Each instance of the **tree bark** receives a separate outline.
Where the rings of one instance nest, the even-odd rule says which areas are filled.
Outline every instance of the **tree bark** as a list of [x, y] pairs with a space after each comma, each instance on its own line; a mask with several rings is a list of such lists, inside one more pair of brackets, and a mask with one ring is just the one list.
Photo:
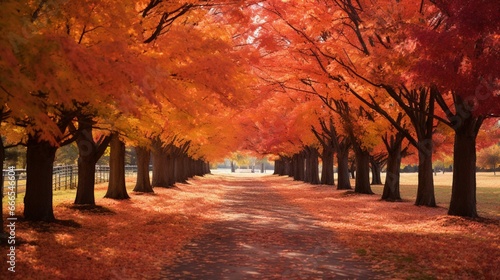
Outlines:
[[289, 177], [293, 177], [293, 174], [295, 170], [295, 166], [294, 164], [293, 157], [287, 157], [285, 163], [285, 175], [288, 175]]
[[189, 156], [185, 155], [183, 158], [183, 171], [184, 177], [186, 181], [191, 177], [192, 177], [192, 174], [189, 169], [189, 164], [190, 160]]
[[382, 169], [379, 162], [377, 162], [372, 156], [370, 160], [370, 161], [372, 177], [372, 181], [371, 184], [374, 185], [380, 185], [382, 184], [381, 175], [381, 169]]
[[309, 183], [312, 181], [312, 172], [311, 172], [309, 164], [310, 164], [309, 159], [310, 156], [309, 151], [309, 147], [305, 147], [304, 152], [303, 150], [304, 162], [304, 182]]
[[294, 180], [299, 181], [304, 181], [305, 177], [305, 161], [304, 154], [302, 151], [294, 156], [295, 158], [295, 165]]
[[127, 193], [125, 181], [125, 145], [119, 138], [118, 134], [113, 134], [111, 138], [110, 147], [110, 174], [107, 192], [104, 198], [121, 199], [128, 199], [130, 198]]
[[188, 161], [187, 155], [184, 154], [178, 158], [177, 169], [178, 170], [179, 182], [186, 183], [188, 182], [189, 176], [187, 169], [186, 171], [187, 165], [186, 166], [187, 159]]
[[281, 159], [278, 159], [274, 161], [274, 170], [273, 175], [277, 175], [281, 176], [283, 172], [282, 173], [282, 168]]
[[418, 180], [417, 195], [415, 205], [420, 206], [424, 206], [435, 207], [436, 205], [435, 199], [433, 178], [432, 157], [432, 139], [426, 139], [428, 140], [421, 141], [420, 148], [418, 152], [419, 156], [418, 176]]
[[186, 183], [187, 181], [186, 179], [185, 181], [182, 172], [183, 174], [183, 169], [182, 160], [181, 156], [176, 156], [174, 159], [174, 178], [175, 182], [182, 183]]
[[170, 187], [174, 186], [176, 182], [175, 179], [175, 160], [171, 153], [168, 153], [167, 156], [167, 166], [166, 164], [167, 170], [167, 174], [168, 186]]
[[155, 141], [154, 140], [152, 153], [153, 161], [153, 170], [152, 187], [170, 187], [169, 182], [168, 175], [167, 170], [168, 172], [168, 164], [167, 155], [164, 147], [162, 147], [162, 143], [159, 140]]
[[304, 153], [306, 165], [305, 172], [305, 182], [315, 185], [320, 183], [319, 179], [318, 156], [319, 158], [318, 150], [315, 148], [309, 146], [305, 148]]
[[84, 204], [95, 205], [94, 187], [95, 183], [95, 173], [96, 171], [95, 166], [100, 157], [103, 155], [110, 141], [110, 137], [103, 137], [96, 143], [93, 138], [92, 129], [94, 122], [90, 116], [80, 116], [78, 119], [79, 128], [78, 129], [78, 135], [76, 140], [79, 152], [78, 163], [78, 179], [77, 190], [74, 204], [86, 205]]
[[338, 180], [337, 189], [340, 190], [347, 190], [352, 189], [350, 182], [349, 165], [349, 151], [347, 148], [343, 148], [338, 151], [337, 155], [338, 169]]
[[95, 169], [96, 161], [90, 157], [86, 156], [80, 156], [78, 159], [78, 180], [76, 196], [74, 204], [84, 204], [95, 205], [94, 191], [95, 177]]
[[400, 177], [401, 155], [401, 142], [399, 145], [392, 148], [388, 153], [387, 170], [386, 174], [386, 178], [381, 199], [388, 201], [401, 201], [400, 190]]
[[322, 166], [321, 180], [321, 184], [330, 185], [334, 185], [334, 152], [332, 148], [330, 148], [323, 146], [323, 150], [321, 158], [322, 160], [323, 168]]
[[452, 193], [448, 214], [457, 216], [474, 217], [478, 217], [476, 206], [476, 140], [477, 132], [479, 129], [477, 117], [470, 115], [463, 120], [461, 126], [455, 129], [454, 146], [453, 174]]
[[[401, 201], [400, 188], [400, 170], [402, 155], [404, 153], [406, 153], [407, 147], [402, 151], [402, 144], [404, 139], [404, 135], [399, 131], [394, 135], [382, 137], [388, 154], [387, 163], [387, 167], [386, 178], [384, 186], [383, 193], [381, 199], [383, 200], [395, 202], [397, 201]], [[401, 113], [397, 120], [397, 122], [399, 125], [404, 117]]]
[[26, 157], [27, 163], [27, 168], [26, 190], [24, 200], [24, 216], [26, 220], [37, 221], [45, 221], [47, 222], [56, 221], [53, 213], [53, 192], [52, 183], [53, 165], [57, 148], [51, 145], [48, 141], [42, 140], [39, 141], [34, 137], [30, 135], [27, 142], [27, 153]]
[[137, 158], [137, 179], [136, 184], [133, 191], [138, 192], [150, 193], [154, 192], [150, 180], [149, 172], [150, 154], [150, 149], [143, 147], [135, 147], [136, 154]]
[[355, 147], [356, 166], [356, 170], [355, 187], [354, 192], [358, 193], [369, 194], [373, 194], [371, 189], [369, 177], [370, 171], [369, 165], [370, 161], [370, 156], [369, 152], [365, 150], [360, 147]]
[[204, 169], [205, 167], [204, 172], [205, 170], [204, 175], [211, 174], [210, 166], [210, 162], [206, 161], [204, 163]]

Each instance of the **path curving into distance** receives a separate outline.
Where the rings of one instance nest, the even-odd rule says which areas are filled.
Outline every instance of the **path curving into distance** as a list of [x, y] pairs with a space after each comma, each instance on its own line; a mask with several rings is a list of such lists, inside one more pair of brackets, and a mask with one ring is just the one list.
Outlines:
[[287, 202], [271, 187], [273, 183], [283, 183], [282, 178], [271, 176], [212, 175], [221, 177], [220, 181], [228, 191], [221, 203], [219, 219], [207, 225], [207, 233], [196, 238], [183, 248], [183, 254], [176, 259], [173, 265], [163, 268], [160, 279], [286, 279], [374, 279], [377, 275], [369, 270], [369, 265], [348, 259], [352, 254], [335, 242], [335, 233], [328, 229], [317, 226], [313, 217], [305, 213], [299, 208]]

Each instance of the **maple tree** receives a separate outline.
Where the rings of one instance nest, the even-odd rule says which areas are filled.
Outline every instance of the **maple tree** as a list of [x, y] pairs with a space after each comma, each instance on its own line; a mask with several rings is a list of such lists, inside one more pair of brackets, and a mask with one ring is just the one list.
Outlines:
[[435, 84], [440, 93], [436, 95], [437, 103], [444, 113], [447, 119], [442, 121], [446, 123], [455, 131], [452, 195], [448, 214], [455, 215], [476, 217], [476, 141], [477, 135], [485, 119], [500, 116], [500, 100], [498, 79], [500, 55], [498, 51], [500, 42], [498, 36], [500, 29], [498, 22], [500, 14], [497, 1], [465, 1], [435, 1], [435, 7], [428, 25], [417, 28], [414, 32], [414, 36], [418, 41], [419, 46], [416, 51], [421, 56], [413, 68], [418, 78]]

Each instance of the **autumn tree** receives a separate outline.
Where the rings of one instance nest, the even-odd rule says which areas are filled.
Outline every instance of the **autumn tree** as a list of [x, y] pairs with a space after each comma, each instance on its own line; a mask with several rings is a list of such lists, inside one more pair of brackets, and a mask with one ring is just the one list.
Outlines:
[[500, 55], [498, 51], [500, 42], [498, 38], [500, 25], [498, 21], [500, 17], [499, 5], [497, 1], [434, 1], [427, 25], [414, 27], [413, 34], [419, 45], [416, 51], [421, 58], [413, 68], [418, 78], [434, 84], [439, 93], [435, 96], [437, 103], [447, 119], [442, 121], [446, 123], [455, 131], [452, 194], [449, 210], [449, 215], [476, 217], [476, 141], [477, 135], [485, 119], [500, 116], [499, 105], [500, 101], [498, 79]]
[[[427, 87], [408, 88], [401, 84], [397, 67], [405, 69], [405, 63], [397, 65], [400, 56], [395, 47], [401, 47], [401, 37], [397, 32], [397, 26], [404, 26], [405, 21], [397, 21], [402, 15], [413, 19], [412, 14], [418, 14], [419, 7], [381, 1], [379, 5], [361, 1], [337, 1], [333, 3], [321, 3], [317, 5], [304, 4], [304, 8], [311, 11], [314, 17], [295, 18], [291, 16], [297, 8], [274, 3], [269, 9], [274, 14], [278, 16], [293, 33], [286, 33], [290, 37], [294, 34], [302, 38], [299, 42], [299, 52], [317, 62], [317, 67], [329, 79], [362, 101], [367, 106], [388, 118], [392, 125], [396, 126], [420, 151], [419, 180], [416, 204], [421, 205], [435, 206], [432, 172], [432, 131], [435, 124], [434, 115], [434, 103], [436, 92]], [[415, 138], [411, 136], [409, 129], [398, 126], [395, 118], [388, 114], [387, 103], [383, 104], [376, 100], [381, 93], [376, 89], [381, 89], [394, 100], [390, 103], [393, 107], [409, 115], [414, 129], [418, 131]], [[386, 59], [395, 59], [387, 63]]]
[[477, 158], [479, 165], [484, 167], [488, 167], [492, 169], [494, 173], [495, 176], [496, 174], [496, 170], [497, 166], [500, 162], [500, 146], [497, 144], [494, 145], [489, 147], [481, 150], [478, 154], [478, 158]]

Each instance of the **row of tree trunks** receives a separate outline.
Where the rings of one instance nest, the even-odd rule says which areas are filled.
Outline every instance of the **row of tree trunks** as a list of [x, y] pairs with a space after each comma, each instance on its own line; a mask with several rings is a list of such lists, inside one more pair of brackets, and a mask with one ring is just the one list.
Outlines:
[[[282, 156], [281, 155], [279, 159], [275, 160], [275, 168], [274, 175], [285, 176], [293, 177], [295, 181], [303, 181], [312, 184], [320, 184], [319, 171], [318, 164], [319, 166], [319, 154], [318, 149], [314, 147], [309, 146], [304, 148], [304, 150], [300, 152], [295, 154], [291, 157]], [[332, 169], [333, 172], [333, 166]]]
[[[161, 141], [157, 140], [153, 142], [153, 147], [152, 151], [139, 147], [140, 152], [136, 154], [141, 157], [140, 161], [142, 166], [140, 175], [138, 169], [138, 180], [136, 184], [136, 191], [152, 192], [152, 187], [171, 187], [178, 183], [185, 183], [190, 178], [194, 176], [203, 176], [210, 173], [210, 168], [209, 163], [200, 159], [194, 159], [188, 156], [187, 152], [189, 148], [189, 143], [186, 143], [179, 148], [172, 143], [164, 145]], [[153, 170], [152, 183], [149, 184], [149, 159], [150, 153], [152, 154]]]
[[[95, 205], [94, 192], [95, 164], [110, 142], [111, 149], [110, 160], [110, 179], [105, 197], [116, 199], [129, 199], [126, 188], [125, 179], [125, 144], [117, 134], [100, 138], [96, 143], [92, 136], [92, 118], [79, 118], [79, 128], [75, 133], [80, 155], [78, 163], [79, 171], [79, 182], [75, 204]], [[53, 209], [52, 197], [53, 193], [52, 182], [53, 166], [57, 147], [48, 141], [42, 140], [36, 135], [28, 135], [27, 146], [27, 172], [26, 191], [24, 199], [24, 219], [34, 221], [45, 221], [50, 222], [55, 220]], [[169, 150], [177, 152], [164, 158], [156, 157], [156, 162], [165, 163], [167, 167], [158, 174], [167, 174], [166, 181], [170, 187], [174, 182], [184, 182], [190, 177], [197, 175], [201, 176], [210, 173], [209, 163], [202, 160], [196, 160], [189, 158], [183, 148], [173, 147]], [[138, 178], [135, 191], [152, 192], [152, 187], [149, 178], [149, 167], [150, 151], [144, 148], [137, 148], [138, 166]], [[68, 121], [62, 120], [60, 125], [61, 129], [67, 126]], [[0, 153], [3, 157], [3, 148]], [[162, 167], [161, 163], [157, 166]]]
[[291, 159], [288, 157], [284, 156], [280, 156], [279, 158], [275, 160], [275, 166], [273, 175], [285, 176], [289, 176], [290, 174], [289, 169], [290, 171]]

